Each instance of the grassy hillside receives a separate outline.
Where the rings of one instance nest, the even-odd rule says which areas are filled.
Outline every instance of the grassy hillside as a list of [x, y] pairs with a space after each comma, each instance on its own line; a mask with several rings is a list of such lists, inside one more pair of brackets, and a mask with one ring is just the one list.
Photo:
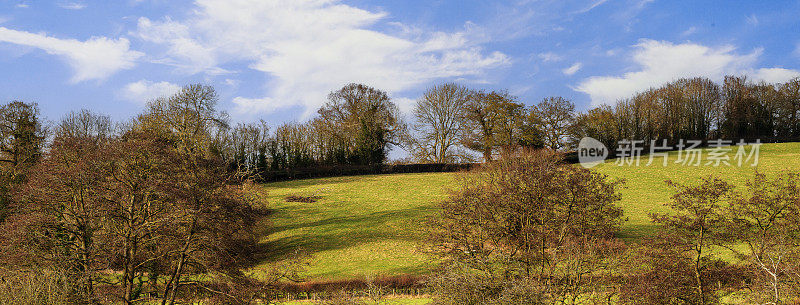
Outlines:
[[711, 166], [701, 166], [697, 167], [675, 164], [677, 153], [671, 153], [666, 167], [661, 166], [663, 158], [655, 158], [653, 164], [649, 166], [644, 166], [647, 162], [647, 157], [643, 157], [641, 166], [618, 166], [611, 160], [592, 168], [611, 177], [625, 180], [625, 188], [622, 192], [622, 199], [620, 203], [624, 210], [624, 216], [628, 218], [622, 230], [622, 237], [628, 240], [635, 240], [641, 237], [652, 233], [657, 227], [650, 221], [648, 214], [652, 212], [668, 212], [669, 208], [664, 205], [670, 200], [674, 191], [664, 182], [669, 179], [681, 183], [699, 183], [699, 178], [711, 175], [717, 176], [737, 185], [738, 189], [743, 191], [747, 181], [752, 178], [756, 170], [765, 173], [775, 173], [785, 170], [800, 170], [800, 143], [784, 143], [780, 144], [763, 144], [760, 149], [760, 159], [757, 167], [745, 166], [740, 167], [736, 165], [715, 167]]
[[[453, 173], [432, 173], [326, 178], [266, 184], [270, 202], [276, 210], [269, 231], [264, 232], [263, 242], [268, 242], [281, 251], [289, 251], [297, 247], [304, 248], [311, 256], [308, 277], [315, 279], [340, 279], [375, 275], [418, 274], [429, 270], [433, 265], [431, 259], [415, 251], [415, 246], [421, 238], [418, 231], [420, 221], [433, 212], [437, 201], [445, 198], [447, 189], [454, 178]], [[669, 201], [672, 191], [663, 181], [669, 179], [686, 183], [694, 183], [702, 176], [717, 175], [742, 186], [755, 173], [752, 167], [694, 167], [675, 164], [676, 154], [671, 154], [668, 167], [662, 167], [659, 159], [650, 166], [616, 166], [612, 161], [599, 165], [595, 169], [612, 177], [626, 180], [621, 204], [628, 219], [622, 230], [622, 237], [631, 242], [652, 232], [657, 228], [649, 220], [648, 213], [669, 211], [663, 204]], [[759, 170], [766, 173], [774, 173], [786, 169], [800, 170], [800, 143], [766, 144], [761, 147]], [[290, 195], [313, 196], [321, 197], [316, 203], [286, 202], [285, 197]]]
[[[426, 256], [414, 251], [420, 236], [418, 230], [420, 221], [433, 212], [437, 202], [446, 197], [446, 190], [453, 178], [453, 173], [428, 173], [424, 174], [408, 174], [341, 177], [280, 182], [266, 185], [270, 202], [277, 211], [271, 218], [270, 231], [265, 234], [264, 242], [268, 242], [281, 251], [289, 251], [299, 247], [312, 255], [308, 270], [310, 279], [337, 279], [369, 276], [424, 273], [433, 265]], [[313, 203], [288, 202], [284, 199], [289, 195], [310, 196], [319, 196], [319, 200]]]

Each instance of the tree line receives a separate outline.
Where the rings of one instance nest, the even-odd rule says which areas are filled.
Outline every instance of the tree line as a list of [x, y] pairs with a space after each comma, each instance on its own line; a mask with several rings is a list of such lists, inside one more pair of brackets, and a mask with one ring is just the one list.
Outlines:
[[675, 145], [679, 140], [744, 139], [759, 139], [763, 141], [787, 141], [800, 139], [800, 77], [781, 84], [754, 83], [743, 76], [726, 76], [721, 85], [706, 78], [681, 79], [645, 91], [617, 102], [614, 106], [602, 105], [583, 112], [576, 111], [574, 103], [562, 97], [548, 97], [528, 107], [506, 92], [488, 92], [472, 90], [458, 84], [444, 84], [429, 88], [417, 102], [413, 111], [414, 122], [408, 134], [405, 148], [411, 153], [415, 162], [461, 162], [475, 160], [470, 152], [479, 153], [484, 161], [494, 160], [497, 156], [517, 149], [546, 147], [555, 150], [569, 151], [575, 149], [582, 137], [594, 137], [610, 148], [614, 148], [620, 140], [642, 140], [648, 145], [653, 141], [666, 141], [668, 145]]
[[328, 102], [319, 109], [316, 117], [304, 123], [285, 123], [277, 126], [273, 133], [265, 122], [238, 125], [231, 128], [221, 129], [215, 134], [214, 150], [234, 169], [243, 170], [254, 175], [263, 175], [269, 171], [276, 171], [324, 165], [366, 165], [381, 164], [385, 162], [390, 148], [399, 144], [400, 136], [405, 126], [396, 105], [392, 103], [386, 92], [360, 84], [350, 84], [328, 95]]
[[667, 140], [671, 146], [681, 139], [690, 140], [725, 139], [759, 139], [767, 141], [788, 141], [800, 139], [800, 79], [796, 78], [782, 84], [753, 83], [745, 77], [726, 76], [721, 86], [705, 78], [682, 79], [643, 92], [621, 101], [614, 106], [601, 106], [578, 116], [576, 122], [576, 135], [595, 137], [608, 146], [622, 139], [644, 140], [648, 143], [654, 140]]
[[408, 118], [404, 118], [386, 92], [361, 84], [349, 84], [329, 94], [327, 102], [317, 110], [317, 115], [306, 122], [287, 122], [272, 128], [264, 121], [230, 126], [226, 118], [213, 132], [212, 151], [221, 157], [231, 170], [244, 172], [253, 177], [266, 178], [271, 172], [323, 166], [378, 165], [386, 163], [391, 149], [406, 150], [408, 157], [399, 161], [407, 163], [465, 163], [494, 160], [499, 156], [523, 148], [547, 148], [563, 151], [573, 151], [582, 137], [594, 137], [611, 149], [621, 140], [666, 141], [671, 147], [680, 140], [743, 139], [759, 139], [763, 141], [787, 141], [800, 139], [800, 77], [781, 84], [753, 83], [745, 77], [727, 76], [721, 85], [705, 78], [680, 79], [621, 100], [614, 106], [603, 105], [583, 112], [577, 111], [574, 103], [563, 97], [549, 97], [529, 106], [508, 92], [475, 90], [455, 83], [446, 83], [429, 87], [416, 102]]

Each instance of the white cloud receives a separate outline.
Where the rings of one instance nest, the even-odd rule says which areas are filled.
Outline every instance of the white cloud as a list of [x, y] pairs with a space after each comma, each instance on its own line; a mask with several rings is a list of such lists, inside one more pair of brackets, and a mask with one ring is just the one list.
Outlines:
[[236, 106], [235, 110], [239, 113], [248, 113], [271, 112], [275, 111], [279, 109], [287, 107], [292, 105], [278, 103], [273, 99], [269, 97], [259, 98], [255, 98], [235, 97], [232, 101]]
[[88, 6], [84, 3], [78, 2], [61, 2], [57, 4], [58, 6], [64, 9], [75, 10], [80, 10], [85, 8]]
[[696, 33], [698, 29], [694, 26], [691, 26], [691, 27], [681, 33], [681, 36], [684, 37], [689, 36]]
[[126, 38], [120, 38], [115, 40], [104, 37], [93, 37], [85, 41], [80, 41], [73, 39], [60, 39], [41, 33], [33, 33], [8, 29], [0, 26], [0, 42], [4, 42], [38, 48], [50, 54], [62, 57], [75, 71], [72, 82], [78, 82], [93, 79], [97, 80], [104, 79], [120, 70], [133, 68], [136, 60], [144, 54], [140, 52], [130, 50], [130, 43]]
[[120, 93], [120, 97], [136, 103], [145, 103], [160, 97], [168, 97], [178, 92], [181, 88], [180, 86], [166, 81], [158, 82], [154, 82], [147, 80], [141, 80], [136, 82], [130, 83], [125, 86]]
[[562, 72], [566, 75], [572, 75], [574, 74], [582, 68], [582, 63], [578, 62], [569, 67], [562, 70]]
[[793, 53], [795, 54], [793, 55], [799, 58], [800, 58], [800, 43], [797, 43], [796, 47]]
[[753, 78], [757, 80], [762, 81], [769, 83], [781, 83], [794, 78], [800, 76], [800, 71], [788, 69], [780, 68], [761, 68], [756, 70], [749, 73]]
[[610, 49], [605, 52], [605, 55], [610, 57], [613, 56], [617, 55], [621, 50], [618, 48], [613, 48], [615, 49]]
[[748, 54], [736, 54], [734, 46], [725, 46], [714, 48], [692, 43], [676, 44], [663, 41], [643, 40], [634, 47], [633, 60], [636, 65], [633, 72], [626, 73], [621, 76], [598, 76], [587, 78], [580, 83], [575, 90], [589, 94], [593, 105], [611, 104], [652, 87], [656, 87], [679, 78], [698, 77], [706, 77], [719, 82], [727, 75], [748, 75], [757, 81], [780, 82], [788, 80], [791, 75], [796, 75], [799, 71], [777, 68], [755, 68], [754, 66], [762, 51], [758, 49]]
[[20, 8], [28, 8], [29, 6], [28, 4], [24, 3], [20, 3], [16, 5], [15, 6], [15, 7]]
[[585, 13], [603, 4], [609, 0], [596, 0], [593, 2], [587, 7], [577, 12], [578, 13]]
[[411, 114], [415, 105], [416, 105], [417, 100], [415, 99], [404, 97], [393, 97], [392, 100], [398, 107], [399, 110], [404, 114]]
[[563, 59], [563, 57], [555, 53], [551, 52], [544, 52], [546, 53], [542, 53], [538, 54], [538, 58], [545, 62], [552, 62], [559, 61]]
[[757, 16], [753, 14], [750, 15], [746, 17], [746, 23], [752, 26], [758, 26], [759, 24], [759, 20]]
[[240, 82], [241, 82], [240, 80], [232, 79], [226, 79], [225, 78], [224, 83], [229, 86], [235, 87], [239, 86]]
[[481, 80], [488, 69], [507, 64], [510, 58], [499, 52], [484, 52], [475, 38], [481, 32], [468, 22], [463, 32], [420, 34], [412, 30], [396, 34], [389, 34], [373, 30], [374, 26], [386, 18], [386, 13], [369, 11], [343, 4], [336, 0], [279, 1], [275, 0], [196, 0], [192, 15], [188, 19], [179, 21], [167, 18], [161, 21], [140, 18], [136, 35], [144, 40], [165, 47], [162, 62], [178, 66], [180, 71], [188, 73], [208, 73], [227, 64], [246, 63], [250, 69], [262, 72], [271, 77], [267, 84], [268, 96], [251, 98], [241, 97], [233, 99], [237, 106], [234, 112], [273, 111], [278, 108], [299, 105], [305, 107], [307, 116], [314, 112], [325, 100], [327, 93], [351, 82], [360, 82], [394, 93], [415, 88], [429, 81], [442, 78], [465, 77]]

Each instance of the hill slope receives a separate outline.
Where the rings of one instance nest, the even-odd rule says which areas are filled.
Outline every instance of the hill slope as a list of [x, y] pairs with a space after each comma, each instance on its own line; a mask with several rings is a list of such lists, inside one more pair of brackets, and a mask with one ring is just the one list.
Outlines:
[[[436, 210], [436, 202], [445, 198], [455, 173], [428, 173], [424, 174], [407, 174], [340, 177], [282, 182], [264, 185], [269, 193], [269, 201], [276, 212], [271, 218], [270, 230], [263, 232], [263, 241], [278, 251], [277, 256], [300, 246], [311, 255], [308, 276], [313, 279], [328, 279], [362, 278], [366, 276], [426, 273], [435, 265], [431, 258], [415, 251], [415, 247], [422, 238], [418, 230], [421, 221]], [[628, 219], [620, 233], [627, 241], [634, 241], [653, 232], [657, 228], [649, 220], [648, 213], [669, 211], [663, 204], [669, 201], [672, 191], [664, 182], [669, 179], [685, 183], [693, 183], [703, 176], [716, 175], [742, 186], [753, 174], [755, 169], [749, 166], [697, 167], [675, 164], [678, 155], [672, 153], [667, 167], [662, 167], [659, 158], [650, 166], [616, 166], [613, 160], [597, 166], [595, 170], [626, 181], [621, 204]], [[784, 170], [800, 170], [800, 143], [766, 144], [761, 147], [758, 170], [768, 174]], [[319, 200], [313, 203], [287, 202], [286, 196], [320, 196]]]
[[[275, 212], [270, 218], [272, 222], [263, 241], [271, 243], [271, 247], [286, 251], [299, 247], [313, 256], [308, 269], [310, 279], [338, 279], [369, 276], [426, 273], [433, 265], [429, 258], [414, 250], [420, 238], [418, 230], [420, 222], [433, 212], [437, 202], [445, 198], [447, 188], [453, 178], [454, 173], [425, 173], [342, 177], [302, 180], [267, 184], [266, 187]], [[287, 202], [286, 197], [291, 195], [320, 197], [315, 203]]]
[[783, 143], [779, 144], [763, 144], [760, 149], [758, 166], [754, 167], [748, 165], [740, 167], [736, 165], [715, 167], [711, 166], [688, 166], [674, 163], [677, 159], [677, 153], [670, 153], [667, 168], [661, 165], [662, 158], [655, 158], [653, 164], [649, 166], [644, 166], [647, 162], [647, 157], [643, 157], [641, 166], [616, 166], [613, 159], [592, 169], [615, 178], [625, 180], [624, 187], [620, 204], [624, 210], [624, 217], [628, 218], [622, 229], [622, 237], [628, 240], [635, 240], [651, 233], [658, 227], [650, 221], [648, 214], [652, 212], [668, 212], [669, 208], [664, 205], [670, 201], [674, 190], [667, 186], [665, 181], [669, 179], [681, 183], [699, 183], [699, 178], [713, 175], [735, 184], [739, 190], [743, 191], [747, 181], [752, 178], [756, 170], [768, 174], [775, 173], [786, 170], [800, 170], [800, 143]]

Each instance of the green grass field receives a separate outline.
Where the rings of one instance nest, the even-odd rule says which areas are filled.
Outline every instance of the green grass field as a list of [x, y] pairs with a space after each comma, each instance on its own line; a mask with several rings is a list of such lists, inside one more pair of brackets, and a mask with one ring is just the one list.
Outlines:
[[[276, 212], [270, 217], [269, 232], [265, 232], [264, 242], [271, 243], [271, 248], [288, 252], [299, 247], [311, 255], [308, 278], [325, 280], [372, 276], [426, 273], [433, 265], [432, 260], [414, 250], [420, 239], [419, 223], [434, 211], [437, 202], [445, 198], [447, 189], [453, 178], [453, 174], [432, 173], [371, 176], [358, 176], [303, 180], [266, 184], [270, 203]], [[291, 195], [322, 197], [315, 203], [287, 202], [284, 198]]]
[[[267, 231], [263, 232], [263, 242], [271, 244], [277, 255], [284, 254], [299, 246], [311, 255], [307, 275], [309, 279], [324, 280], [366, 277], [370, 276], [425, 273], [435, 265], [435, 261], [414, 250], [422, 237], [419, 231], [421, 221], [436, 210], [436, 202], [445, 198], [455, 173], [433, 173], [429, 174], [408, 174], [342, 177], [294, 181], [266, 184], [270, 204], [275, 210]], [[702, 176], [716, 175], [741, 186], [754, 174], [754, 168], [747, 166], [697, 167], [675, 164], [676, 154], [670, 154], [668, 167], [662, 167], [659, 158], [650, 166], [616, 166], [613, 160], [595, 167], [597, 171], [626, 181], [621, 204], [627, 218], [620, 236], [629, 241], [634, 241], [653, 232], [657, 227], [649, 221], [648, 213], [670, 211], [663, 205], [669, 201], [672, 191], [664, 182], [668, 179], [684, 183], [695, 183]], [[785, 170], [800, 170], [800, 143], [766, 144], [761, 147], [758, 170], [768, 174]], [[320, 196], [319, 202], [311, 203], [286, 202], [284, 198], [289, 195]]]
[[675, 163], [678, 153], [670, 153], [667, 167], [663, 167], [662, 162], [663, 158], [654, 158], [653, 165], [645, 166], [648, 157], [643, 157], [640, 166], [616, 166], [613, 159], [592, 169], [615, 178], [625, 180], [624, 187], [620, 204], [624, 210], [624, 217], [628, 218], [622, 229], [621, 237], [629, 241], [634, 241], [653, 232], [658, 228], [650, 220], [648, 214], [654, 212], [660, 213], [669, 212], [670, 208], [666, 206], [675, 191], [664, 182], [669, 179], [680, 183], [689, 184], [698, 183], [700, 178], [712, 175], [719, 177], [736, 185], [738, 190], [746, 191], [746, 182], [752, 178], [756, 170], [768, 174], [772, 174], [787, 170], [800, 170], [800, 143], [783, 143], [781, 144], [763, 144], [760, 149], [758, 167], [744, 166], [740, 167], [731, 160], [732, 166], [688, 166]]

